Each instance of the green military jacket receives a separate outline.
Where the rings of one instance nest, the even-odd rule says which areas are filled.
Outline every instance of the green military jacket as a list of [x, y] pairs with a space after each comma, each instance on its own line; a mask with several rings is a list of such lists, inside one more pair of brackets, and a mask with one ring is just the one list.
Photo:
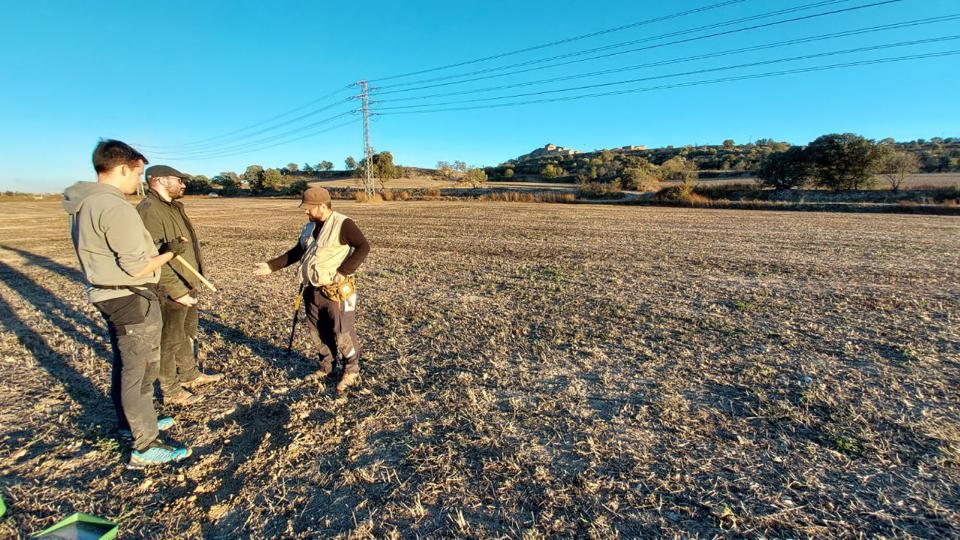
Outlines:
[[[194, 248], [181, 256], [203, 275], [205, 271], [198, 238], [194, 228], [186, 214], [182, 203], [176, 200], [167, 202], [150, 188], [143, 200], [136, 206], [145, 227], [149, 232], [157, 246], [180, 237], [186, 238]], [[201, 282], [194, 274], [175, 259], [162, 266], [159, 284], [169, 298], [175, 299], [194, 292], [200, 288]]]

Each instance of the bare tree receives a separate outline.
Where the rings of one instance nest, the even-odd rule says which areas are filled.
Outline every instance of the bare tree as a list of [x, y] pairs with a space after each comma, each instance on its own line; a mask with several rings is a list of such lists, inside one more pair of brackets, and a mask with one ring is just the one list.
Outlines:
[[438, 161], [436, 167], [439, 174], [444, 180], [451, 180], [454, 174], [454, 170], [450, 163], [446, 161]]
[[919, 160], [916, 154], [908, 152], [896, 150], [891, 150], [885, 153], [882, 164], [881, 173], [887, 180], [890, 185], [893, 192], [898, 192], [904, 181], [906, 175], [919, 171]]

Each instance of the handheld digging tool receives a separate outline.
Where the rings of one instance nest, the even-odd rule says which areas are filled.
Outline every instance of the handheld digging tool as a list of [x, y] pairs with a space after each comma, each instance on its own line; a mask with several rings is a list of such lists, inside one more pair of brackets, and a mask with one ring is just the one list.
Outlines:
[[180, 255], [176, 255], [175, 260], [176, 260], [187, 269], [193, 273], [203, 284], [213, 292], [217, 292], [216, 287], [202, 275]]

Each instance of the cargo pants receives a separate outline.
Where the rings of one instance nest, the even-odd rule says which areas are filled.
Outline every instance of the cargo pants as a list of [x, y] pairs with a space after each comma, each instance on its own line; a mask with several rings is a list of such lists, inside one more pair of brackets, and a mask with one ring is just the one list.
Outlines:
[[107, 322], [113, 353], [111, 384], [111, 396], [117, 416], [119, 429], [132, 431], [133, 437], [133, 449], [144, 450], [158, 437], [157, 416], [153, 401], [154, 385], [159, 371], [162, 322], [160, 304], [156, 299], [150, 300], [138, 294], [131, 294], [122, 297], [95, 303]]
[[356, 315], [356, 292], [348, 300], [341, 302], [331, 300], [324, 296], [318, 287], [309, 286], [304, 289], [304, 299], [306, 303], [306, 313], [309, 324], [311, 337], [318, 350], [320, 358], [320, 371], [327, 374], [332, 372], [337, 356], [344, 362], [344, 373], [359, 373], [359, 343], [355, 329]]

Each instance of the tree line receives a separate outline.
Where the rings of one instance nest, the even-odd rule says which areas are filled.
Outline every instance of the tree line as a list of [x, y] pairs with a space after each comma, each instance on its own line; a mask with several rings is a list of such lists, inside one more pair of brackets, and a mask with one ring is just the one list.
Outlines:
[[938, 138], [897, 143], [891, 139], [874, 141], [855, 134], [827, 134], [802, 147], [771, 139], [761, 139], [753, 143], [738, 145], [730, 138], [721, 145], [676, 147], [638, 150], [628, 149], [604, 150], [567, 156], [552, 156], [507, 163], [485, 169], [493, 180], [507, 180], [517, 176], [536, 177], [546, 180], [575, 181], [582, 184], [599, 184], [643, 191], [654, 189], [661, 181], [691, 181], [698, 178], [721, 176], [731, 177], [757, 175], [765, 185], [778, 189], [787, 189], [809, 185], [836, 190], [861, 189], [882, 177], [895, 191], [900, 188], [906, 175], [916, 172], [960, 172], [960, 138]]
[[[852, 133], [823, 135], [803, 147], [767, 138], [739, 145], [729, 138], [720, 145], [604, 150], [567, 156], [552, 156], [502, 164], [495, 167], [468, 167], [464, 161], [438, 161], [435, 170], [411, 168], [396, 164], [391, 151], [373, 152], [370, 162], [371, 174], [384, 189], [390, 180], [417, 174], [429, 174], [448, 181], [459, 180], [478, 186], [489, 180], [507, 180], [521, 176], [553, 181], [575, 181], [581, 184], [604, 186], [604, 190], [619, 189], [651, 191], [664, 181], [688, 182], [710, 176], [756, 175], [764, 186], [781, 189], [815, 186], [839, 191], [861, 189], [881, 178], [895, 191], [900, 189], [907, 175], [917, 172], [960, 172], [960, 138], [937, 138], [900, 142], [889, 139], [874, 141]], [[228, 195], [245, 188], [254, 193], [298, 194], [305, 190], [311, 178], [366, 177], [367, 159], [344, 158], [344, 169], [335, 172], [333, 162], [323, 160], [314, 165], [290, 163], [279, 169], [250, 164], [243, 173], [223, 172], [209, 179], [200, 174], [187, 183], [189, 193], [206, 193], [215, 188]]]
[[[222, 172], [211, 178], [201, 175], [196, 175], [187, 181], [187, 192], [193, 194], [204, 194], [216, 190], [225, 195], [236, 194], [246, 190], [254, 194], [278, 194], [297, 195], [306, 190], [311, 180], [316, 178], [347, 177], [363, 178], [366, 174], [367, 162], [365, 158], [358, 161], [350, 155], [344, 159], [344, 170], [334, 171], [334, 164], [326, 159], [314, 165], [305, 162], [302, 166], [292, 162], [281, 168], [266, 168], [258, 164], [248, 165], [243, 173], [228, 171]], [[370, 169], [373, 177], [384, 187], [390, 180], [409, 176], [412, 172], [410, 168], [395, 164], [390, 151], [372, 153]]]
[[811, 185], [838, 191], [846, 191], [865, 188], [873, 184], [877, 177], [883, 177], [894, 192], [899, 190], [908, 174], [919, 172], [921, 168], [920, 157], [889, 140], [878, 143], [853, 133], [824, 135], [804, 146], [793, 146], [786, 150], [768, 155], [758, 168], [757, 175], [763, 185], [776, 189], [790, 189]]
[[[309, 179], [331, 173], [335, 165], [329, 160], [323, 160], [313, 165], [306, 161], [302, 166], [292, 162], [281, 168], [271, 168], [256, 164], [248, 165], [243, 173], [228, 171], [222, 172], [212, 178], [202, 175], [193, 176], [186, 183], [187, 192], [193, 194], [204, 194], [216, 189], [225, 194], [235, 194], [245, 189], [253, 193], [272, 193], [298, 195], [307, 189]], [[350, 171], [358, 168], [358, 163], [351, 155], [344, 159], [345, 171]]]

